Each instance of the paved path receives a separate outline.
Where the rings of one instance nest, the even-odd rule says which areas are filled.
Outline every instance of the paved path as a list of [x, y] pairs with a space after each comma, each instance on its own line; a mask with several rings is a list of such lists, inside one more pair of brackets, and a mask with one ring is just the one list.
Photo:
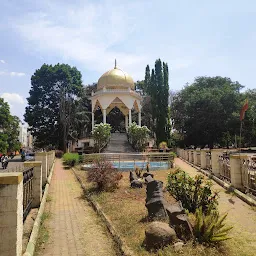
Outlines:
[[[229, 194], [225, 189], [213, 181], [214, 185], [214, 190], [219, 191], [219, 210], [222, 214], [228, 212], [227, 221], [234, 227], [232, 230], [232, 235], [242, 240], [248, 241], [245, 247], [250, 246], [256, 250], [256, 208], [251, 207], [233, 194]], [[180, 159], [176, 157], [175, 162], [176, 166], [187, 172], [192, 177], [201, 173], [191, 166]]]
[[40, 250], [37, 254], [46, 256], [51, 255], [59, 255], [64, 256], [69, 255], [112, 256], [116, 256], [112, 240], [105, 229], [102, 225], [98, 217], [83, 197], [83, 193], [80, 186], [71, 170], [64, 170], [62, 166], [61, 160], [57, 160], [55, 166], [54, 172], [49, 192], [48, 199], [45, 210], [50, 212], [50, 218], [46, 222], [47, 229], [49, 230], [49, 239]]

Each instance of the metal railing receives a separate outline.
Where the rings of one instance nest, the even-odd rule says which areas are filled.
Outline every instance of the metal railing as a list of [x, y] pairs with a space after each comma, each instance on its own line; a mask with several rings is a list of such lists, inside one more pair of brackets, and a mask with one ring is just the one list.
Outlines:
[[31, 208], [31, 206], [33, 199], [33, 173], [34, 169], [33, 167], [29, 169], [23, 171], [23, 221], [25, 220]]
[[250, 193], [256, 196], [256, 159], [254, 158], [248, 158], [250, 159], [245, 159], [241, 160], [242, 162], [242, 183], [245, 189], [246, 194], [247, 193]]
[[231, 176], [230, 159], [229, 154], [225, 154], [224, 152], [224, 154], [219, 156], [219, 163], [220, 177], [221, 179], [226, 181], [230, 183], [231, 183]]
[[147, 164], [150, 164], [151, 168], [149, 169], [171, 168], [173, 163], [174, 157], [172, 154], [168, 153], [143, 153], [139, 154], [115, 153], [103, 153], [101, 154], [90, 154], [84, 155], [83, 162], [85, 164], [89, 165], [93, 164], [96, 159], [103, 159], [110, 162], [114, 164], [114, 166], [118, 169], [133, 169], [137, 167], [144, 168], [146, 168]]

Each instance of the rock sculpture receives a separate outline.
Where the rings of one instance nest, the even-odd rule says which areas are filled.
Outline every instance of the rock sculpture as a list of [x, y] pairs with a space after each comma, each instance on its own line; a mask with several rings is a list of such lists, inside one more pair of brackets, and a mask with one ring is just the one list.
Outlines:
[[142, 188], [142, 182], [136, 179], [136, 178], [133, 172], [131, 170], [130, 173], [130, 182], [131, 188]]
[[182, 206], [182, 204], [180, 201], [176, 203], [168, 205], [166, 208], [167, 213], [169, 217], [169, 223], [175, 230], [177, 234], [178, 238], [179, 238], [186, 241], [192, 238], [193, 237], [193, 233], [192, 228], [184, 209]]
[[147, 192], [146, 205], [148, 212], [148, 217], [150, 220], [161, 219], [165, 219], [168, 217], [167, 213], [165, 209], [165, 205], [166, 203], [163, 196], [163, 183], [164, 182], [155, 180], [150, 176], [150, 175], [145, 178], [145, 180], [147, 184]]
[[149, 176], [152, 176], [150, 177], [154, 178], [154, 175], [148, 172], [147, 172], [143, 174], [144, 179], [145, 178]]

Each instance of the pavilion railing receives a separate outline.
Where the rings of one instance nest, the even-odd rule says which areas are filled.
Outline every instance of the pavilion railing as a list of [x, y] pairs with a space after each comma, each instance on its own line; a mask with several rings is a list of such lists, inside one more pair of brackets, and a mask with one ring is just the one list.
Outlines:
[[33, 167], [23, 171], [23, 221], [25, 220], [31, 208], [31, 206], [33, 199], [33, 173], [34, 169]]
[[167, 153], [161, 153], [157, 152], [159, 153], [140, 153], [135, 154], [119, 153], [112, 153], [92, 154], [88, 154], [84, 155], [83, 162], [85, 164], [92, 164], [97, 158], [99, 159], [103, 159], [116, 164], [116, 165], [120, 167], [122, 163], [130, 163], [130, 167], [132, 164], [132, 168], [135, 168], [137, 163], [140, 162], [145, 167], [149, 162], [149, 164], [153, 162], [156, 163], [158, 162], [160, 167], [162, 162], [168, 165], [168, 168], [171, 168], [174, 158], [173, 154]]
[[242, 183], [245, 189], [246, 194], [247, 193], [250, 193], [256, 196], [256, 159], [254, 158], [249, 158], [247, 159], [243, 159], [242, 162]]

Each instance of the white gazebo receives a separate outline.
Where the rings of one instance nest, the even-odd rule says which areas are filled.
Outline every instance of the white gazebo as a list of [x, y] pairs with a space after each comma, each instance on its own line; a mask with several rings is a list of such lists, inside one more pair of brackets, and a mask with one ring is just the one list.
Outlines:
[[92, 130], [94, 127], [94, 112], [99, 108], [101, 109], [103, 116], [103, 123], [106, 123], [106, 119], [107, 115], [112, 109], [116, 107], [122, 112], [125, 117], [125, 127], [127, 131], [129, 125], [131, 125], [132, 121], [132, 108], [138, 113], [138, 125], [141, 126], [141, 97], [135, 90], [135, 86], [132, 77], [122, 70], [116, 67], [116, 60], [114, 69], [108, 71], [101, 76], [98, 81], [96, 93], [92, 92], [91, 100], [92, 104]]

